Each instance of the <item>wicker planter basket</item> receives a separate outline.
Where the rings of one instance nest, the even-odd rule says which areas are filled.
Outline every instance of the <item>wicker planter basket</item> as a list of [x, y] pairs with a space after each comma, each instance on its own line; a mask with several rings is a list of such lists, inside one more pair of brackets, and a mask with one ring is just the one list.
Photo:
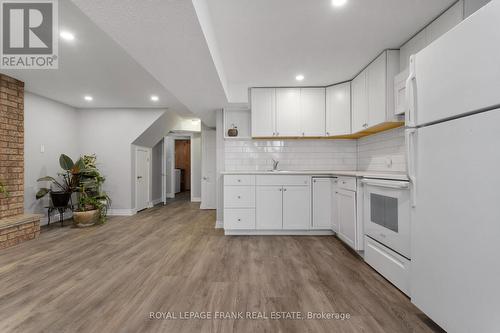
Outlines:
[[88, 211], [85, 211], [81, 212], [77, 211], [73, 212], [73, 216], [74, 226], [79, 227], [86, 227], [95, 225], [98, 221], [99, 215], [99, 211], [97, 210], [92, 210]]

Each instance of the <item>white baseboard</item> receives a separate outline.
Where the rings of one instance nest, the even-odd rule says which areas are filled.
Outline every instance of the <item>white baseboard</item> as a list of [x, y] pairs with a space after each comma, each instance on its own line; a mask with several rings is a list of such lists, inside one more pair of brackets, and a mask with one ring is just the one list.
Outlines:
[[[60, 223], [59, 219], [60, 217], [58, 212], [56, 211], [51, 214], [51, 224]], [[72, 212], [68, 211], [63, 214], [63, 220], [67, 220], [72, 218], [73, 214]], [[41, 226], [49, 224], [48, 223], [48, 218], [46, 214], [45, 215], [45, 216], [40, 219], [40, 224]]]
[[330, 230], [225, 230], [225, 235], [274, 235], [283, 236], [287, 235], [292, 236], [315, 236], [330, 235], [334, 235], [334, 232]]
[[192, 197], [191, 200], [191, 202], [201, 202], [201, 197]]
[[215, 228], [218, 229], [222, 229], [224, 228], [224, 224], [223, 221], [216, 221]]
[[175, 193], [167, 193], [166, 196], [168, 198], [175, 198]]
[[110, 216], [131, 216], [137, 214], [136, 209], [109, 209], [107, 213], [109, 217]]
[[152, 205], [155, 206], [163, 202], [162, 198], [157, 198], [159, 199], [155, 199], [152, 201]]

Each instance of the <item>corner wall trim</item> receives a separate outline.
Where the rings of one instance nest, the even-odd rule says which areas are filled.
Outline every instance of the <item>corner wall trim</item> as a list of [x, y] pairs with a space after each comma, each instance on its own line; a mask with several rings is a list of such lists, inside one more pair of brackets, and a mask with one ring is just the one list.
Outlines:
[[224, 227], [224, 222], [220, 220], [216, 221], [215, 225], [215, 229], [223, 229]]

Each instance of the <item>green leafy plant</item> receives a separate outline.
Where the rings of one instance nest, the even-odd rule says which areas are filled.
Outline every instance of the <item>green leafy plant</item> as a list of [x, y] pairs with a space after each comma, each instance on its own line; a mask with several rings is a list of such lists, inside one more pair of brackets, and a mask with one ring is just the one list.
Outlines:
[[51, 188], [40, 188], [36, 195], [36, 199], [40, 199], [52, 192], [61, 192], [70, 194], [76, 191], [79, 185], [80, 179], [80, 174], [84, 166], [83, 159], [80, 158], [75, 164], [72, 159], [65, 154], [61, 154], [59, 160], [60, 167], [63, 171], [59, 173], [57, 178], [49, 176], [42, 177], [37, 180], [39, 182], [49, 182], [52, 184]]
[[80, 170], [78, 188], [77, 192], [79, 197], [77, 211], [81, 212], [95, 210], [99, 210], [99, 223], [106, 223], [107, 211], [111, 204], [111, 198], [102, 189], [102, 185], [105, 181], [105, 178], [97, 167], [96, 159], [97, 161], [96, 155], [85, 155], [81, 158], [83, 166], [84, 167]]

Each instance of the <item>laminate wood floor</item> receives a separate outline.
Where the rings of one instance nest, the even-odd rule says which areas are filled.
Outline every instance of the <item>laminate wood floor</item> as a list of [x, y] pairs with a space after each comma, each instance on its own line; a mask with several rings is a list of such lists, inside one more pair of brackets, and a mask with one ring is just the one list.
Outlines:
[[[401, 293], [350, 251], [336, 237], [229, 237], [214, 229], [215, 212], [198, 210], [199, 205], [183, 201], [174, 201], [163, 207], [156, 207], [132, 217], [113, 218], [104, 226], [85, 229], [55, 226], [43, 231], [40, 238], [0, 252], [0, 332], [271, 332], [434, 332], [440, 330]], [[186, 312], [244, 312], [265, 312], [268, 317], [274, 311], [302, 312], [349, 313], [350, 318], [345, 320], [284, 320], [262, 319], [257, 320], [225, 319], [210, 320], [166, 319], [150, 319], [150, 312]]]

